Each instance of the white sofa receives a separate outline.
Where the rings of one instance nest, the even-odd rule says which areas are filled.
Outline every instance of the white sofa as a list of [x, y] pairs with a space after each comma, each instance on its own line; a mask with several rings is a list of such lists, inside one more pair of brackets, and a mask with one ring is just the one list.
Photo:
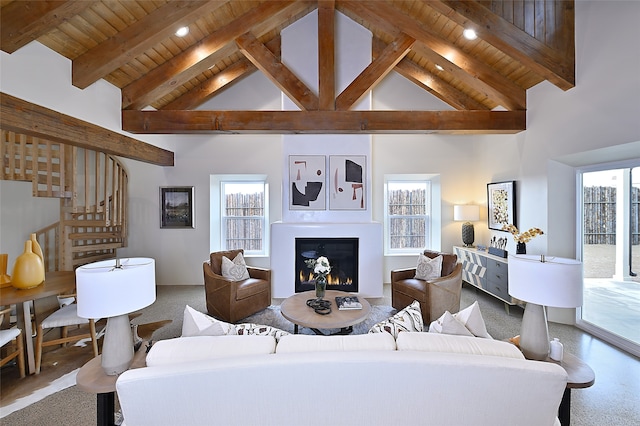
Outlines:
[[346, 336], [287, 335], [278, 340], [269, 336], [208, 336], [179, 338], [156, 342], [147, 357], [147, 367], [128, 371], [118, 378], [116, 385], [125, 425], [297, 425], [559, 425], [557, 414], [567, 379], [564, 369], [555, 364], [525, 360], [517, 348], [509, 343], [488, 339], [427, 333], [399, 333], [397, 340], [387, 333]]

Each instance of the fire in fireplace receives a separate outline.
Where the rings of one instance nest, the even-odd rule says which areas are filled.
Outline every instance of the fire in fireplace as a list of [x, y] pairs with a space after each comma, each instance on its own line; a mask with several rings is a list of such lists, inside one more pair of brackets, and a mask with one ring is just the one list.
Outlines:
[[315, 259], [321, 256], [327, 256], [332, 269], [327, 278], [327, 290], [336, 290], [350, 292], [358, 292], [358, 238], [295, 238], [295, 252], [296, 256], [295, 267], [295, 293], [302, 292], [314, 289], [314, 278], [312, 269], [304, 262], [309, 259]]

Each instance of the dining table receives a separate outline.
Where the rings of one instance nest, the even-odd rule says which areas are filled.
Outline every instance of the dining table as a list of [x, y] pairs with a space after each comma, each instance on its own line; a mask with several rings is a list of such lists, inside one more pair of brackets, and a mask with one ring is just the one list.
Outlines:
[[26, 354], [26, 369], [29, 375], [35, 373], [35, 359], [33, 339], [34, 335], [33, 331], [32, 314], [34, 315], [36, 329], [40, 321], [59, 308], [58, 295], [75, 293], [75, 271], [54, 271], [45, 273], [45, 282], [35, 287], [27, 289], [18, 289], [12, 286], [8, 286], [0, 289], [0, 305], [5, 306], [16, 304], [17, 327], [20, 328], [24, 337], [24, 346]]

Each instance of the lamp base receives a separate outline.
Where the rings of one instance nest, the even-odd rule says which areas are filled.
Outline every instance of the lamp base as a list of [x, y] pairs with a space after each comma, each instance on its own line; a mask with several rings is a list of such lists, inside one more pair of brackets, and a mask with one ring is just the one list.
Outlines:
[[466, 247], [472, 247], [474, 240], [474, 227], [472, 223], [470, 222], [465, 222], [462, 226], [462, 239], [465, 246]]
[[133, 341], [128, 313], [122, 315], [108, 318], [103, 344], [101, 364], [106, 375], [117, 375], [127, 370], [130, 366], [134, 357]]
[[546, 312], [544, 306], [539, 305], [527, 302], [522, 321], [520, 340], [520, 347], [526, 359], [535, 360], [545, 360], [549, 353], [549, 339]]

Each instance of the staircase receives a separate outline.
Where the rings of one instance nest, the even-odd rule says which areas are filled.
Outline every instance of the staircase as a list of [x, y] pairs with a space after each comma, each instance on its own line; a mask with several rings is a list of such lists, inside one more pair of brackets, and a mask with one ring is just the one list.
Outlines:
[[116, 257], [116, 249], [127, 246], [127, 193], [128, 177], [123, 165], [117, 158], [111, 155], [33, 137], [1, 129], [0, 155], [2, 166], [0, 180], [32, 181], [32, 195], [38, 197], [55, 197], [60, 199], [60, 221], [35, 232], [43, 251], [46, 271], [70, 271], [81, 265], [104, 259]]

